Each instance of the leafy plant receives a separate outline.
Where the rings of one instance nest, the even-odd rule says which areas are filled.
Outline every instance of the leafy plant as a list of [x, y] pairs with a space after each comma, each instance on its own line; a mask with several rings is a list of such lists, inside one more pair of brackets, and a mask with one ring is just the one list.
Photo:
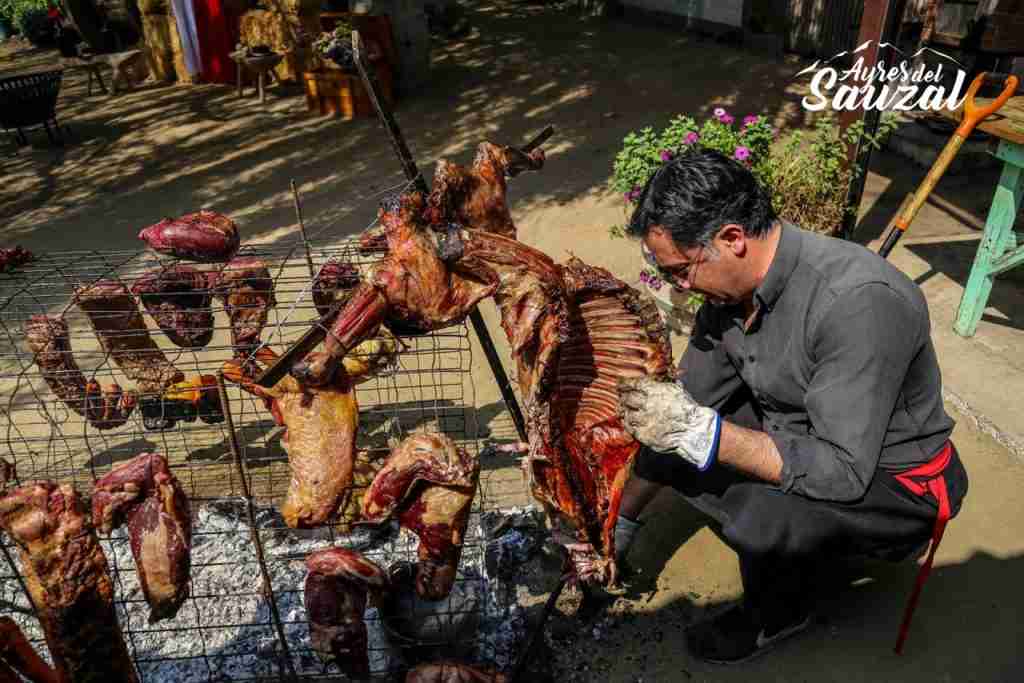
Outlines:
[[354, 28], [347, 22], [341, 20], [332, 31], [321, 33], [315, 40], [312, 45], [316, 53], [335, 62], [345, 70], [355, 70], [354, 51], [351, 35]]
[[5, 17], [10, 21], [12, 25], [17, 26], [21, 31], [25, 15], [35, 10], [45, 13], [50, 4], [49, 0], [0, 0], [0, 16]]

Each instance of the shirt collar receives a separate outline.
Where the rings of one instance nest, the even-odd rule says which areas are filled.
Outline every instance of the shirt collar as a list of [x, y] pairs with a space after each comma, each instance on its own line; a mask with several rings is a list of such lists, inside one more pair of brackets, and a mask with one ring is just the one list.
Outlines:
[[755, 296], [761, 304], [771, 310], [783, 291], [799, 260], [801, 249], [801, 229], [784, 221], [780, 221], [781, 231], [779, 242], [771, 264], [762, 283], [755, 291]]

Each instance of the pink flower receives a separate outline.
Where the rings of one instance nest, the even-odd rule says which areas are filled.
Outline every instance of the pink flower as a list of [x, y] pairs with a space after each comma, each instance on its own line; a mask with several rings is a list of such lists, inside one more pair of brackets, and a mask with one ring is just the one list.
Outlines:
[[689, 132], [685, 137], [685, 143], [690, 145], [695, 144], [699, 140], [699, 136], [697, 132]]
[[737, 160], [742, 161], [748, 160], [751, 154], [750, 150], [744, 146], [738, 146], [734, 152], [734, 156]]
[[748, 127], [757, 123], [759, 119], [759, 117], [755, 115], [749, 115], [743, 118], [743, 127]]
[[668, 149], [660, 151], [660, 157], [662, 162], [669, 162], [672, 158], [672, 152]]
[[732, 125], [734, 122], [734, 117], [728, 114], [725, 114], [718, 120], [722, 123], [726, 125]]
[[719, 107], [713, 110], [713, 114], [716, 119], [720, 120], [728, 114], [724, 108]]

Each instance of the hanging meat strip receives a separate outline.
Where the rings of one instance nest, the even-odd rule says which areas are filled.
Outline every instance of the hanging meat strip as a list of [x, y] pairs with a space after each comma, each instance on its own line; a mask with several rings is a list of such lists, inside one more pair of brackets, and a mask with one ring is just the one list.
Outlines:
[[[261, 343], [261, 334], [267, 322], [269, 311], [276, 303], [273, 280], [265, 263], [261, 259], [245, 257], [235, 259], [228, 263], [216, 279], [214, 290], [216, 295], [222, 302], [230, 321], [232, 342], [235, 358], [247, 361]], [[251, 362], [245, 370], [254, 371]]]
[[132, 292], [140, 298], [143, 305], [161, 329], [175, 345], [185, 348], [203, 348], [213, 339], [214, 321], [211, 305], [212, 295], [206, 273], [185, 265], [176, 265], [171, 267], [152, 270], [141, 276], [133, 285]]

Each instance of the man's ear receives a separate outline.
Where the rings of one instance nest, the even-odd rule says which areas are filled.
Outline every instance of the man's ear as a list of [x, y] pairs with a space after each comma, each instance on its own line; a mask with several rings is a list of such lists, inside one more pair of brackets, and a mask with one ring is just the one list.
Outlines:
[[737, 257], [741, 257], [745, 255], [748, 247], [746, 235], [743, 226], [734, 223], [730, 223], [722, 226], [719, 230], [714, 241], [718, 243], [719, 248], [727, 250]]

